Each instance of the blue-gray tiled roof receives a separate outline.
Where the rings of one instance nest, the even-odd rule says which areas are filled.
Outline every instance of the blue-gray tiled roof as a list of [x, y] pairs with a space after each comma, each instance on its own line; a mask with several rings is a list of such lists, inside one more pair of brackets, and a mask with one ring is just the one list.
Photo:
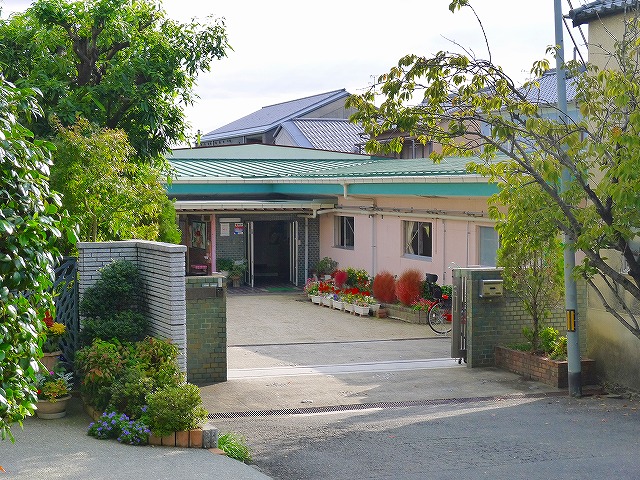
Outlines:
[[638, 0], [597, 0], [578, 7], [569, 11], [568, 17], [572, 19], [574, 26], [578, 26], [589, 22], [594, 19], [624, 12], [631, 9], [638, 8], [639, 4]]
[[342, 98], [346, 99], [350, 95], [346, 90], [341, 89], [333, 91], [263, 107], [259, 110], [212, 131], [202, 136], [201, 141], [209, 141], [236, 135], [247, 135], [263, 133], [271, 129], [276, 127], [283, 122], [309, 113], [318, 108]]
[[[525, 87], [518, 89], [526, 95], [527, 100], [533, 103], [552, 105], [558, 103], [557, 86], [557, 75], [555, 69], [549, 69], [542, 77], [537, 79], [538, 86], [533, 83], [529, 84]], [[574, 100], [576, 95], [576, 82], [575, 78], [568, 78], [566, 84], [566, 94], [568, 102]]]
[[357, 151], [356, 145], [364, 141], [362, 136], [363, 130], [361, 126], [351, 123], [345, 119], [327, 119], [321, 118], [315, 119], [312, 118], [308, 119], [295, 119], [285, 122], [281, 125], [282, 129], [287, 131], [291, 137], [295, 140], [298, 146], [323, 150], [328, 150], [342, 152], [353, 152]]

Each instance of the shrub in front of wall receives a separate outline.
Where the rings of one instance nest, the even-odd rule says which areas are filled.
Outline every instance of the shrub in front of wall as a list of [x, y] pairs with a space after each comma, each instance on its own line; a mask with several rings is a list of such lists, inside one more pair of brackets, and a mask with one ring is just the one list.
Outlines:
[[422, 291], [421, 284], [423, 275], [418, 269], [408, 269], [401, 274], [396, 283], [395, 293], [399, 301], [406, 306], [410, 306], [420, 298]]
[[168, 435], [174, 431], [189, 430], [201, 426], [206, 422], [207, 412], [203, 407], [199, 389], [195, 385], [186, 383], [178, 386], [170, 386], [164, 387], [147, 396], [148, 409], [145, 417], [148, 421], [149, 428], [154, 435], [161, 437]]
[[136, 266], [131, 262], [119, 259], [100, 269], [101, 276], [96, 282], [84, 292], [80, 305], [80, 314], [84, 317], [80, 334], [80, 341], [82, 345], [89, 345], [96, 337], [106, 341], [114, 338], [122, 342], [132, 342], [144, 338], [147, 328], [147, 321], [143, 314], [144, 306], [140, 304], [140, 300], [142, 289], [142, 278]]
[[396, 281], [394, 275], [387, 271], [381, 271], [375, 275], [373, 283], [373, 293], [375, 298], [381, 302], [391, 304], [397, 301], [395, 290], [395, 285]]
[[348, 276], [347, 272], [343, 270], [338, 270], [334, 273], [333, 277], [334, 279], [334, 283], [337, 288], [342, 289], [344, 286], [347, 280]]
[[104, 340], [116, 339], [122, 342], [132, 342], [140, 340], [145, 336], [148, 324], [147, 320], [141, 313], [129, 311], [123, 312], [116, 312], [108, 318], [88, 318], [83, 321], [80, 336], [81, 344], [86, 345], [90, 343], [96, 338]]
[[123, 370], [128, 356], [127, 348], [118, 342], [114, 343], [97, 339], [92, 344], [77, 351], [75, 358], [75, 365], [81, 380], [80, 390], [85, 399], [86, 403], [100, 411], [105, 410], [111, 399], [111, 385]]
[[357, 288], [363, 291], [369, 290], [371, 287], [371, 279], [367, 271], [363, 269], [357, 269], [350, 267], [346, 269], [347, 275], [347, 279], [346, 283], [348, 286]]

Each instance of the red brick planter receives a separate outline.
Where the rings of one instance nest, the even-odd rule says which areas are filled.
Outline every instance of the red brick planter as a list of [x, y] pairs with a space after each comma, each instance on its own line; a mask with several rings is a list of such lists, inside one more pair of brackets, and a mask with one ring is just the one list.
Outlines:
[[[559, 388], [567, 388], [568, 384], [568, 375], [567, 362], [555, 360], [521, 351], [499, 346], [495, 348], [495, 366], [521, 375], [528, 379], [534, 380]], [[581, 375], [583, 385], [596, 384], [595, 365], [595, 361], [590, 359], [582, 359], [581, 364]]]

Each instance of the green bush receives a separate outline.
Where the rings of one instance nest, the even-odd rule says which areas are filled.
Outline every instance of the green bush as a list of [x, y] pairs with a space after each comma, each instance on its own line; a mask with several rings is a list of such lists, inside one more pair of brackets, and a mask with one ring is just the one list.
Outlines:
[[88, 404], [99, 410], [104, 410], [108, 405], [111, 399], [111, 386], [119, 374], [123, 371], [128, 354], [127, 348], [118, 342], [114, 343], [97, 339], [92, 344], [81, 349], [76, 352], [75, 360], [76, 368], [81, 379], [80, 391]]
[[89, 318], [84, 320], [80, 337], [81, 344], [88, 345], [95, 339], [109, 340], [116, 339], [121, 342], [132, 342], [140, 340], [145, 337], [147, 329], [148, 323], [144, 315], [140, 313], [131, 311], [116, 312], [111, 316], [107, 318]]
[[102, 319], [111, 317], [114, 313], [128, 311], [140, 311], [139, 299], [142, 287], [142, 279], [136, 266], [131, 262], [124, 260], [117, 260], [100, 269], [101, 276], [91, 287], [87, 288], [80, 303], [80, 313], [83, 317]]
[[175, 431], [186, 430], [198, 427], [205, 423], [208, 414], [203, 407], [199, 389], [195, 385], [186, 383], [178, 386], [167, 386], [147, 395], [148, 410], [147, 411], [149, 427], [153, 434], [160, 437], [165, 436]]
[[101, 277], [90, 287], [85, 292], [80, 304], [80, 312], [84, 317], [80, 340], [82, 345], [89, 345], [96, 337], [105, 340], [116, 339], [122, 342], [132, 342], [144, 338], [147, 330], [147, 321], [142, 312], [142, 307], [139, 300], [142, 287], [141, 277], [136, 266], [128, 261], [121, 260], [115, 261], [101, 269]]
[[230, 433], [225, 433], [219, 436], [218, 441], [218, 448], [222, 450], [228, 457], [238, 460], [244, 463], [251, 461], [251, 454], [244, 438], [236, 434], [229, 432]]
[[90, 345], [78, 351], [76, 359], [76, 367], [81, 380], [81, 391], [87, 403], [97, 409], [103, 411], [108, 408], [126, 414], [132, 418], [139, 418], [146, 401], [147, 394], [165, 386], [175, 386], [184, 382], [184, 374], [180, 372], [177, 362], [178, 348], [167, 341], [148, 337], [136, 343], [122, 343], [116, 340], [112, 342], [97, 339]]

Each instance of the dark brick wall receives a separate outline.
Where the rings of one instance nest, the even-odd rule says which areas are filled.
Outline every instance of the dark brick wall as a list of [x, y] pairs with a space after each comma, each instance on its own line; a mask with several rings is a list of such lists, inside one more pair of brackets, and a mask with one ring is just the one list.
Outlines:
[[227, 380], [227, 340], [226, 317], [226, 279], [219, 275], [186, 277], [186, 288], [185, 293], [186, 301], [187, 349], [187, 381], [200, 386]]

